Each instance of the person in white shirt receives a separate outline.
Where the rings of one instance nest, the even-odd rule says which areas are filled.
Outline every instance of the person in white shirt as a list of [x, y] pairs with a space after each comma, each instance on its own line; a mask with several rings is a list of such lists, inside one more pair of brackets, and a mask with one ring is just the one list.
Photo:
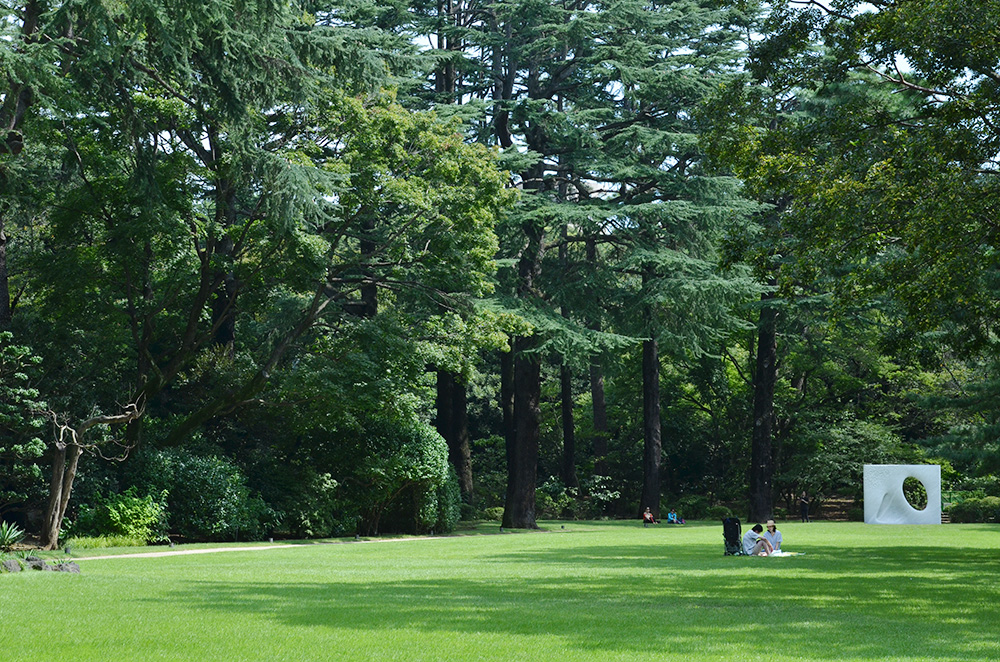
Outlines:
[[781, 548], [782, 536], [781, 532], [776, 529], [776, 525], [773, 519], [768, 519], [765, 525], [765, 530], [761, 536], [770, 543], [773, 552], [780, 552]]
[[756, 555], [765, 556], [772, 552], [771, 544], [761, 535], [763, 528], [758, 522], [743, 536], [742, 543], [743, 550], [746, 555]]

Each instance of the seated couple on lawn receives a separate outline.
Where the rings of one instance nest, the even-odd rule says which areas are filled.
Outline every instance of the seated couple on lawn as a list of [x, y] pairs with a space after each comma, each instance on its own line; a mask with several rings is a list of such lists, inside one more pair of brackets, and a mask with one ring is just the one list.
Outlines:
[[[644, 526], [648, 526], [650, 524], [655, 524], [659, 523], [655, 518], [648, 506], [643, 513], [642, 517]], [[671, 509], [667, 516], [667, 524], [683, 524], [684, 520], [678, 515], [674, 509]]]
[[777, 553], [781, 554], [781, 547], [782, 537], [773, 520], [768, 520], [766, 524], [767, 528], [766, 533], [760, 524], [756, 524], [743, 536], [742, 543], [743, 550], [745, 554], [755, 556], [766, 556]]

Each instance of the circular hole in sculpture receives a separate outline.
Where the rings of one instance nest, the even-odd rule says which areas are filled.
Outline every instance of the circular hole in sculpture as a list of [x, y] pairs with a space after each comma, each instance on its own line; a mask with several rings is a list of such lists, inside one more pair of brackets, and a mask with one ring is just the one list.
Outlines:
[[921, 481], [913, 477], [907, 477], [903, 483], [903, 493], [908, 503], [916, 510], [923, 510], [927, 507], [928, 501], [927, 492], [925, 487]]

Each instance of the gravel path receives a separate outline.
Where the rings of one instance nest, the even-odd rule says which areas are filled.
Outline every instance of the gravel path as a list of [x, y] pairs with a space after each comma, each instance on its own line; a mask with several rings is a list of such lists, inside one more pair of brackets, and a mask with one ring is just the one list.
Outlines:
[[447, 539], [449, 536], [432, 536], [418, 537], [360, 540], [302, 544], [281, 544], [235, 547], [206, 548], [182, 550], [176, 550], [127, 554], [80, 557], [73, 557], [67, 560], [80, 561], [112, 559], [144, 558], [163, 557], [181, 555], [252, 551], [259, 551], [277, 549], [310, 548], [319, 545], [329, 545], [400, 542], [419, 540], [442, 539]]

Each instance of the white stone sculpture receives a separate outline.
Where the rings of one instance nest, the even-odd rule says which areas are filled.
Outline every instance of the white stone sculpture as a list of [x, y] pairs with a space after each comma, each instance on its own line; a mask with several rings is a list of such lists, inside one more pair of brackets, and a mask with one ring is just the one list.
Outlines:
[[[941, 524], [941, 478], [939, 465], [864, 465], [864, 521], [868, 524]], [[927, 492], [927, 506], [922, 510], [914, 509], [903, 494], [903, 484], [906, 479], [911, 477], [921, 482]]]

